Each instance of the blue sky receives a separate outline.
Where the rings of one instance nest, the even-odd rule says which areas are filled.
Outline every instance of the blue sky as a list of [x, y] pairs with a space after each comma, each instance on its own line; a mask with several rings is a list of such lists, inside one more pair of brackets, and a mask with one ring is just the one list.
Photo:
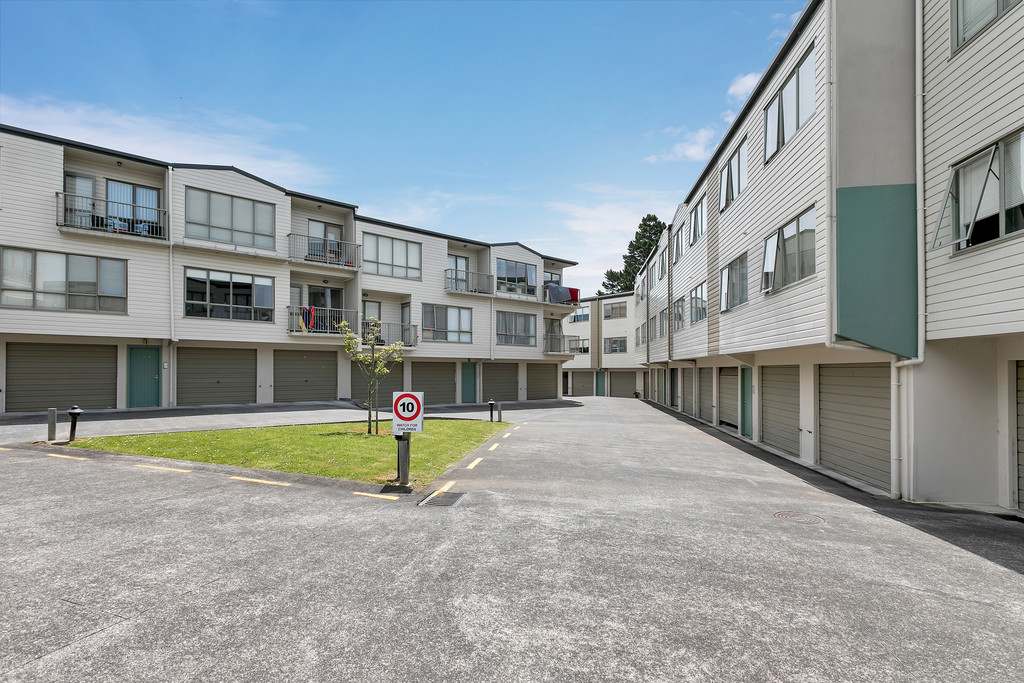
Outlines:
[[357, 204], [363, 214], [486, 241], [520, 241], [541, 251], [581, 262], [566, 275], [566, 283], [593, 294], [605, 269], [621, 267], [621, 255], [644, 214], [654, 213], [667, 222], [805, 4], [804, 0], [696, 0], [669, 2], [89, 2], [0, 0], [0, 122], [174, 162], [231, 164], [293, 189]]

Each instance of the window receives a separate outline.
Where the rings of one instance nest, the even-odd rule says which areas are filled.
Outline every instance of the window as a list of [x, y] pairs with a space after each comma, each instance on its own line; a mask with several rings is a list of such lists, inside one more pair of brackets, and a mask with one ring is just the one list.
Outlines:
[[683, 228], [681, 227], [674, 233], [673, 244], [673, 263], [677, 263], [681, 256], [683, 248]]
[[728, 207], [745, 188], [747, 172], [747, 162], [746, 139], [744, 139], [730, 158], [727, 164], [720, 171], [720, 211]]
[[657, 330], [657, 316], [650, 316], [648, 323], [648, 330], [649, 340], [653, 342], [656, 338]]
[[748, 275], [746, 252], [721, 270], [720, 311], [727, 311], [747, 301], [748, 297], [748, 287], [747, 283]]
[[610, 354], [617, 353], [627, 353], [627, 337], [616, 337], [614, 338], [604, 338], [604, 353]]
[[647, 344], [647, 323], [642, 323], [640, 327], [640, 344]]
[[767, 292], [773, 292], [815, 273], [815, 253], [814, 249], [815, 227], [814, 207], [767, 237], [765, 241], [761, 290]]
[[436, 305], [424, 303], [422, 307], [422, 331], [424, 340], [468, 343], [472, 343], [472, 309], [452, 306]]
[[641, 328], [636, 326], [635, 331], [635, 344], [638, 348], [641, 344]]
[[655, 269], [656, 265], [654, 261], [652, 261], [649, 266], [647, 283], [649, 292], [653, 289], [656, 277], [656, 271]]
[[543, 274], [543, 284], [546, 285], [550, 283], [552, 284], [561, 285], [561, 272], [549, 272], [545, 271]]
[[983, 29], [996, 18], [1018, 2], [1018, 0], [952, 0], [954, 20], [954, 47], [959, 47]]
[[624, 302], [617, 302], [603, 305], [603, 319], [618, 319], [627, 317], [627, 304]]
[[765, 162], [769, 161], [783, 145], [793, 137], [799, 128], [803, 126], [814, 112], [814, 52], [813, 47], [789, 76], [782, 88], [773, 98], [765, 110]]
[[0, 305], [7, 307], [31, 308], [51, 310], [92, 311], [104, 313], [127, 313], [126, 260], [114, 259], [3, 247], [0, 251]]
[[417, 280], [421, 279], [421, 247], [419, 243], [367, 233], [363, 233], [363, 272], [391, 277]]
[[270, 204], [193, 188], [185, 188], [185, 236], [207, 240], [263, 248], [273, 249], [275, 245], [275, 206]]
[[210, 270], [185, 268], [185, 316], [223, 319], [273, 322], [273, 278]]
[[662, 280], [665, 276], [667, 264], [667, 253], [668, 249], [667, 248], [660, 253], [658, 264], [658, 281]]
[[667, 335], [669, 330], [669, 310], [667, 307], [659, 312], [659, 337], [663, 337]]
[[639, 285], [638, 290], [639, 300], [644, 300], [647, 290], [647, 286], [646, 275], [639, 280]]
[[497, 291], [528, 295], [536, 295], [536, 265], [503, 259], [496, 259], [497, 273], [496, 279], [497, 285]]
[[568, 322], [584, 322], [589, 321], [590, 313], [589, 305], [585, 306], [582, 306], [576, 309], [568, 318]]
[[690, 212], [690, 230], [689, 245], [692, 246], [704, 233], [705, 227], [704, 223], [705, 213], [705, 199], [703, 196]]
[[497, 345], [513, 345], [536, 346], [536, 316], [531, 314], [496, 311], [496, 323]]
[[707, 303], [706, 299], [707, 293], [706, 281], [693, 289], [690, 293], [690, 319], [691, 323], [697, 323], [707, 318]]
[[681, 296], [673, 303], [673, 325], [675, 330], [683, 329], [685, 325], [685, 297]]
[[159, 209], [159, 193], [157, 189], [111, 180], [107, 180], [107, 229], [123, 232], [134, 232], [142, 234], [160, 234]]
[[1024, 227], [1024, 162], [1022, 158], [1022, 135], [1019, 133], [1000, 142], [964, 163], [953, 168], [942, 206], [931, 248], [934, 249], [952, 244], [961, 249], [984, 243], [1015, 232]]
[[584, 354], [589, 354], [589, 339], [583, 339], [569, 338], [569, 349], [571, 353]]

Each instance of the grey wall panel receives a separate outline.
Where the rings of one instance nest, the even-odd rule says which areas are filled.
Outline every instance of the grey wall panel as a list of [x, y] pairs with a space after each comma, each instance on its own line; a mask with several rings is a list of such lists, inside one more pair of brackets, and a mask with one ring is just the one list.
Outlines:
[[822, 365], [819, 369], [819, 460], [821, 465], [850, 477], [886, 490], [890, 489], [890, 366], [886, 364], [861, 364], [857, 365]]
[[572, 396], [590, 396], [594, 395], [595, 383], [595, 375], [593, 371], [574, 371], [572, 374]]
[[609, 380], [611, 385], [610, 396], [615, 397], [632, 398], [636, 389], [636, 375], [635, 371], [609, 371]]
[[718, 401], [719, 415], [719, 424], [737, 428], [739, 423], [738, 410], [739, 393], [738, 386], [738, 367], [724, 367], [719, 369], [719, 397]]
[[714, 368], [698, 368], [699, 392], [699, 417], [710, 422], [713, 418], [713, 393]]
[[531, 400], [536, 399], [548, 399], [557, 398], [557, 364], [545, 363], [528, 363], [527, 368], [527, 398]]
[[483, 368], [483, 394], [482, 398], [484, 402], [492, 399], [496, 401], [513, 401], [518, 400], [518, 363], [484, 363]]
[[412, 369], [412, 391], [424, 391], [424, 403], [428, 405], [453, 404], [456, 402], [456, 367], [454, 362], [413, 362]]
[[800, 393], [799, 366], [763, 366], [761, 370], [761, 439], [765, 443], [788, 453], [798, 456], [800, 451], [799, 436], [799, 405]]
[[256, 403], [256, 349], [237, 349], [182, 347], [177, 350], [177, 402], [178, 406], [247, 403]]
[[686, 367], [682, 369], [682, 408], [683, 412], [689, 415], [695, 415], [694, 392], [694, 368], [690, 367]]
[[1017, 450], [1018, 458], [1017, 462], [1018, 468], [1018, 507], [1024, 511], [1024, 361], [1017, 361], [1017, 425]]
[[275, 350], [274, 355], [274, 402], [330, 401], [338, 399], [337, 364], [337, 353], [332, 351]]
[[53, 407], [63, 412], [75, 404], [85, 409], [116, 408], [117, 364], [117, 347], [112, 345], [32, 344], [7, 343], [6, 408], [7, 412], [38, 411]]

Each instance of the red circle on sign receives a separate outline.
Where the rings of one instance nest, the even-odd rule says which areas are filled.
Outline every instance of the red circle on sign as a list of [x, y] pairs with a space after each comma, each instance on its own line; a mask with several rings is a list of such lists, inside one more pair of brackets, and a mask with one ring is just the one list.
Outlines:
[[[394, 414], [403, 421], [411, 421], [417, 419], [421, 413], [422, 407], [418, 398], [414, 395], [410, 393], [403, 393], [394, 402], [393, 406]], [[414, 409], [410, 412], [402, 411], [401, 406], [407, 401], [412, 402]]]

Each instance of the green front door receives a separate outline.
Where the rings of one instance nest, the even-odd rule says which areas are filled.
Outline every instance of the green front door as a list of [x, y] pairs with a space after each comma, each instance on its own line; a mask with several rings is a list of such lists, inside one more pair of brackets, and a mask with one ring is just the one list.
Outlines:
[[740, 430], [741, 435], [746, 436], [752, 436], [752, 368], [747, 366], [741, 366], [740, 371], [741, 393], [741, 407]]
[[138, 407], [161, 406], [161, 348], [150, 346], [128, 346], [128, 407]]
[[605, 396], [605, 371], [596, 371], [596, 396]]
[[463, 362], [461, 370], [461, 384], [462, 392], [461, 397], [463, 403], [476, 403], [476, 363]]

